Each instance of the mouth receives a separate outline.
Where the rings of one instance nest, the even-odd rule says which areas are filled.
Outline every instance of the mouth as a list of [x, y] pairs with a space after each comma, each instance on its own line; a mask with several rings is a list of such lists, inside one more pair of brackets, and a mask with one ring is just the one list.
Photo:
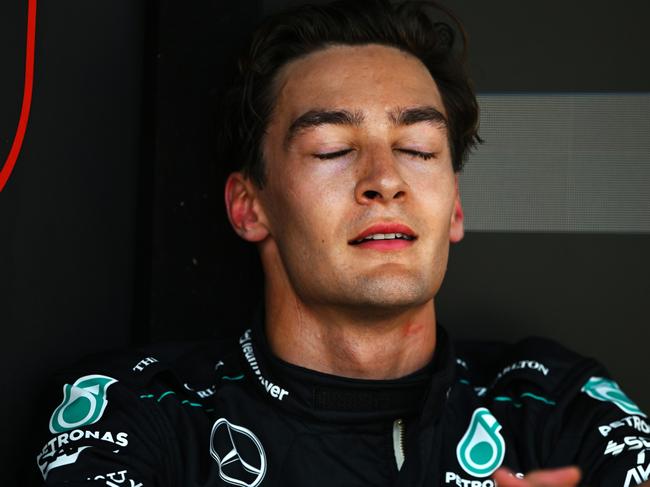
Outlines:
[[350, 245], [368, 248], [374, 248], [378, 250], [391, 250], [408, 247], [418, 238], [415, 232], [407, 226], [402, 224], [389, 223], [387, 224], [376, 224], [371, 226], [363, 231], [347, 243]]

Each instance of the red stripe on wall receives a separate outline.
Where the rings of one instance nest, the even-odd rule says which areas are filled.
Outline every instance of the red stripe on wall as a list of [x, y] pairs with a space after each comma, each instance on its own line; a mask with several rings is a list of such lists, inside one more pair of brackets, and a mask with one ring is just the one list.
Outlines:
[[28, 0], [27, 32], [24, 89], [20, 116], [14, 140], [6, 160], [0, 172], [0, 192], [3, 190], [12, 172], [21, 149], [26, 130], [30, 112], [32, 98], [34, 71], [35, 38], [36, 16], [36, 8], [37, 0]]

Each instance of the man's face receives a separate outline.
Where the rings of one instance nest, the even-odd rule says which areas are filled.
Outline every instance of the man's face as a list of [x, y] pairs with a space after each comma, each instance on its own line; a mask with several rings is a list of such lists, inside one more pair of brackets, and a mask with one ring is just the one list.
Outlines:
[[420, 60], [393, 48], [369, 45], [329, 47], [288, 64], [277, 77], [277, 101], [263, 144], [267, 181], [258, 196], [269, 235], [260, 245], [267, 281], [292, 290], [300, 300], [308, 304], [351, 308], [362, 312], [393, 311], [424, 304], [433, 298], [440, 286], [447, 265], [449, 242], [462, 239], [462, 218], [447, 136], [443, 103], [435, 82]]

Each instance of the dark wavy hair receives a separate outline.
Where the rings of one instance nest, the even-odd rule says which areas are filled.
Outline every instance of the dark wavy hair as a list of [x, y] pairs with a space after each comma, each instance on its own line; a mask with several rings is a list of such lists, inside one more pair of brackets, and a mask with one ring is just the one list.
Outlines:
[[268, 17], [253, 34], [248, 49], [239, 60], [237, 74], [230, 89], [225, 92], [220, 111], [222, 123], [219, 132], [219, 153], [222, 160], [236, 162], [240, 170], [260, 187], [264, 186], [265, 174], [262, 147], [267, 125], [274, 109], [277, 95], [274, 81], [281, 68], [292, 61], [333, 45], [358, 45], [377, 44], [397, 48], [418, 58], [427, 68], [437, 84], [447, 113], [449, 141], [454, 171], [459, 172], [471, 149], [481, 142], [478, 132], [478, 104], [465, 66], [467, 37], [461, 22], [451, 11], [434, 2], [409, 0], [396, 3], [385, 0], [338, 0], [326, 5], [302, 5]]

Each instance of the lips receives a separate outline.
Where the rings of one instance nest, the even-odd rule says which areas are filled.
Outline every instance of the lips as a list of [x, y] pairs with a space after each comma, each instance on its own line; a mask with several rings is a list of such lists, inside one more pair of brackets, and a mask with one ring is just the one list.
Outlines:
[[403, 224], [393, 223], [381, 223], [370, 226], [348, 242], [351, 245], [359, 245], [372, 242], [384, 242], [389, 243], [386, 241], [414, 241], [417, 237], [414, 231], [409, 227]]

